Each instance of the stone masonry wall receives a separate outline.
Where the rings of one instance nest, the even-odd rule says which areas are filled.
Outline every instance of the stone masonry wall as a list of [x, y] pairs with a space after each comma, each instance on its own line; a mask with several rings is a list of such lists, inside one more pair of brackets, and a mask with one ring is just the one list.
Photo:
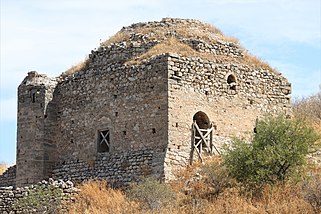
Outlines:
[[[58, 202], [59, 200], [59, 204], [57, 204], [57, 207], [54, 207], [56, 212], [58, 208], [60, 213], [67, 213], [68, 205], [71, 202], [75, 200], [75, 198], [79, 191], [79, 189], [74, 187], [73, 183], [70, 181], [57, 180], [49, 179], [49, 181], [44, 180], [40, 182], [35, 185], [28, 186], [20, 188], [20, 187], [15, 188], [11, 186], [4, 187], [0, 187], [0, 213], [4, 214], [15, 213], [46, 213], [49, 211], [49, 207]], [[41, 200], [46, 200], [46, 205], [48, 206], [48, 210], [44, 207], [37, 207], [42, 210], [35, 210], [34, 208], [24, 209], [18, 206], [15, 206], [16, 201], [28, 195], [32, 191], [37, 191], [42, 187], [44, 192], [49, 189], [56, 188], [60, 190], [62, 194], [61, 193], [62, 198], [50, 198], [50, 195], [42, 195], [42, 198], [38, 198], [34, 196], [34, 199], [39, 200], [38, 204]]]
[[17, 133], [17, 183], [18, 186], [35, 183], [49, 177], [51, 172], [51, 168], [55, 160], [55, 146], [53, 143], [53, 138], [48, 127], [51, 116], [48, 119], [48, 106], [52, 99], [54, 90], [57, 82], [54, 78], [50, 78], [45, 75], [38, 74], [34, 71], [28, 73], [28, 75], [19, 86], [18, 91], [18, 110]]
[[7, 186], [15, 186], [16, 172], [16, 165], [9, 167], [4, 173], [0, 175], [0, 187]]
[[[210, 54], [240, 58], [244, 56], [245, 50], [234, 40], [228, 39], [219, 33], [215, 33], [207, 30], [212, 27], [210, 25], [194, 19], [177, 19], [165, 18], [160, 21], [155, 21], [138, 23], [125, 27], [123, 27], [119, 33], [123, 35], [125, 41], [119, 41], [111, 43], [107, 45], [102, 44], [97, 50], [93, 50], [89, 56], [91, 62], [97, 65], [104, 65], [114, 63], [124, 63], [146, 52], [156, 45], [162, 42], [170, 37], [174, 37], [183, 43], [188, 45], [197, 51]], [[203, 37], [198, 37], [196, 32], [193, 36], [188, 36], [185, 29], [192, 29], [192, 31], [201, 33]], [[212, 40], [209, 43], [208, 39]]]
[[[172, 172], [173, 167], [186, 165], [190, 161], [191, 145], [191, 128], [194, 114], [199, 111], [205, 112], [216, 127], [214, 140], [220, 142], [228, 142], [233, 135], [239, 136], [253, 130], [256, 118], [266, 113], [287, 112], [290, 108], [291, 84], [277, 72], [269, 69], [259, 63], [255, 65], [246, 58], [245, 50], [235, 41], [225, 37], [209, 25], [196, 20], [166, 18], [159, 22], [138, 23], [124, 28], [111, 41], [101, 45], [98, 49], [91, 52], [84, 68], [72, 74], [64, 74], [55, 80], [51, 79], [49, 84], [42, 84], [44, 76], [30, 74], [31, 84], [21, 83], [19, 96], [17, 171], [17, 181], [23, 184], [24, 172], [32, 183], [44, 176], [50, 176], [55, 162], [60, 164], [55, 166], [53, 173], [57, 178], [70, 178], [76, 181], [94, 177], [104, 177], [116, 182], [129, 182], [144, 174], [142, 168], [146, 163], [154, 174], [167, 178]], [[210, 56], [211, 60], [207, 60], [196, 57], [185, 57], [164, 51], [146, 59], [137, 58], [165, 40], [173, 37], [191, 47], [202, 56]], [[101, 154], [99, 150], [100, 132], [108, 130], [108, 150]], [[41, 103], [30, 104], [32, 97], [29, 93], [38, 90], [42, 99]]]
[[[268, 113], [274, 113], [278, 112], [289, 113], [290, 107], [290, 99], [289, 95], [291, 88], [287, 80], [279, 74], [269, 70], [266, 70], [249, 65], [224, 62], [217, 60], [203, 60], [199, 58], [191, 58], [183, 57], [173, 54], [169, 58], [169, 122], [168, 126], [169, 132], [169, 144], [165, 161], [165, 172], [172, 171], [173, 166], [184, 166], [190, 162], [191, 152], [192, 147], [191, 142], [193, 116], [199, 111], [205, 112], [216, 127], [214, 140], [227, 141], [234, 136], [244, 136], [247, 132], [252, 132], [255, 125], [256, 118], [260, 117]], [[230, 75], [233, 75], [235, 82], [229, 84], [227, 80]]]
[[53, 102], [56, 107], [57, 115], [57, 131], [54, 138], [58, 147], [58, 157], [57, 161], [62, 161], [75, 159], [90, 160], [96, 159], [99, 130], [109, 129], [110, 133], [110, 154], [116, 153], [122, 151], [142, 150], [146, 148], [165, 149], [167, 144], [167, 84], [166, 57], [161, 56], [138, 66], [134, 66], [115, 64], [103, 66], [103, 65], [92, 63], [89, 69], [83, 72], [76, 73], [73, 77], [58, 84], [54, 94]]
[[140, 150], [128, 152], [121, 152], [116, 154], [110, 155], [102, 153], [98, 155], [96, 161], [92, 162], [87, 162], [80, 160], [71, 160], [58, 163], [56, 168], [53, 174], [53, 178], [56, 179], [70, 180], [77, 183], [90, 179], [95, 179], [99, 178], [106, 179], [108, 183], [114, 186], [127, 186], [132, 182], [136, 182], [143, 179], [144, 177], [152, 175], [162, 178], [163, 174], [163, 162], [164, 158], [161, 154], [164, 152], [157, 149], [143, 149], [145, 150]]

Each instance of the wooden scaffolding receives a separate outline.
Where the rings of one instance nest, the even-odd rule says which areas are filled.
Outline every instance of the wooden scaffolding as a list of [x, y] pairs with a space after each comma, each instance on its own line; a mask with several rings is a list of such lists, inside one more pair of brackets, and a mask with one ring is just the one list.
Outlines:
[[214, 154], [214, 149], [219, 155], [220, 153], [216, 147], [213, 142], [213, 137], [214, 127], [211, 125], [209, 129], [200, 129], [195, 120], [192, 125], [192, 144], [191, 163], [191, 165], [194, 159], [194, 154], [196, 150], [198, 157], [202, 163], [204, 162], [204, 158], [203, 158], [202, 154], [204, 151], [210, 154]]

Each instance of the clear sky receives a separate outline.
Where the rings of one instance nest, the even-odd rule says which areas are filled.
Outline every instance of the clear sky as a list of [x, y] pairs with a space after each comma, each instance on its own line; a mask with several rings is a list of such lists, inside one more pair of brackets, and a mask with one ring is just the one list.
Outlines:
[[47, 0], [1, 0], [1, 23], [0, 94], [0, 160], [10, 164], [15, 162], [16, 133], [17, 87], [26, 75], [28, 71], [35, 70], [39, 73], [45, 73], [52, 77], [57, 76], [70, 67], [83, 59], [102, 41], [107, 39], [125, 26], [138, 22], [147, 21], [157, 21], [164, 17], [185, 18], [198, 19], [209, 23], [221, 29], [225, 35], [233, 36], [239, 39], [242, 45], [252, 53], [268, 63], [286, 76], [292, 84], [293, 90], [292, 97], [305, 97], [318, 92], [321, 79], [321, 0], [180, 0]]

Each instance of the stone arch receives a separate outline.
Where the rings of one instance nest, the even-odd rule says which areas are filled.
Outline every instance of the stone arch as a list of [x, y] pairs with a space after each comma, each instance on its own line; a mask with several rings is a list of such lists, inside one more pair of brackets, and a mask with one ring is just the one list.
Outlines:
[[205, 129], [209, 129], [211, 127], [211, 123], [209, 118], [206, 113], [202, 111], [199, 111], [195, 113], [193, 117], [193, 121], [196, 121], [196, 124], [200, 127], [198, 128]]

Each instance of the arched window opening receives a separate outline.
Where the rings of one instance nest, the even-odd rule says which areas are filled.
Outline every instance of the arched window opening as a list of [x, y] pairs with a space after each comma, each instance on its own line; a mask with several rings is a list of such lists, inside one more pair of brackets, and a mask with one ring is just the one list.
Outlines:
[[201, 112], [203, 111], [198, 111], [193, 117], [193, 121], [196, 121], [196, 125], [197, 124], [199, 128], [204, 129], [209, 129], [211, 126], [210, 120], [206, 114], [207, 113]]
[[191, 161], [192, 164], [193, 160], [194, 152], [195, 150], [201, 162], [203, 162], [203, 158], [202, 153], [205, 152], [209, 154], [213, 154], [215, 148], [218, 154], [220, 154], [219, 152], [213, 143], [213, 136], [214, 128], [211, 123], [209, 117], [204, 112], [200, 111], [199, 111], [193, 116], [192, 135], [192, 142]]
[[227, 79], [227, 82], [230, 90], [236, 90], [236, 79], [234, 75], [230, 74]]

